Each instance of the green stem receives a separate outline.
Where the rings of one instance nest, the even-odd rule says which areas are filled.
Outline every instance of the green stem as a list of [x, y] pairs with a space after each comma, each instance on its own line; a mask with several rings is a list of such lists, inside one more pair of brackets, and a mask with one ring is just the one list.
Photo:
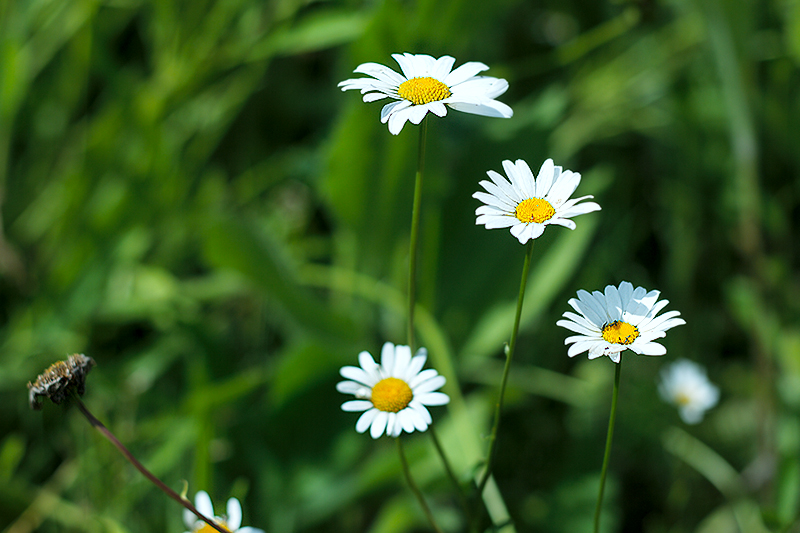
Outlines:
[[414, 316], [416, 292], [416, 274], [420, 219], [421, 211], [422, 183], [424, 168], [426, 135], [427, 131], [427, 116], [420, 125], [420, 130], [418, 152], [418, 163], [415, 178], [415, 186], [413, 200], [411, 228], [410, 232], [409, 255], [408, 290], [408, 344], [413, 354], [415, 347], [415, 339]]
[[442, 533], [442, 531], [436, 522], [420, 490], [413, 479], [409, 468], [401, 437], [396, 437], [397, 447], [404, 475], [411, 491], [413, 492], [429, 521], [432, 527], [436, 533]]
[[600, 485], [594, 520], [594, 533], [599, 533], [600, 525], [600, 517], [601, 513], [605, 482], [607, 473], [613, 436], [619, 387], [622, 359], [620, 355], [620, 362], [616, 364], [615, 376], [613, 390], [612, 402], [605, 449], [601, 475]]
[[521, 314], [533, 250], [534, 240], [530, 240], [528, 246], [524, 262], [520, 286], [513, 329], [511, 337], [506, 353], [506, 360], [503, 372], [498, 399], [495, 410], [494, 421], [490, 439], [489, 449], [486, 458], [486, 467], [478, 487], [478, 494], [482, 494], [486, 484], [490, 476], [495, 452], [495, 445], [500, 422], [502, 406], [510, 368], [513, 357], [517, 339]]
[[463, 508], [468, 521], [471, 522], [472, 513], [465, 493], [462, 488], [461, 484], [454, 472], [439, 440], [433, 425], [428, 427], [428, 431], [432, 439], [437, 452], [441, 458], [447, 474], [450, 480], [454, 486], [458, 494], [459, 500]]
[[209, 525], [215, 530], [221, 533], [230, 533], [224, 528], [198, 511], [192, 503], [179, 495], [143, 466], [121, 442], [89, 411], [78, 397], [74, 396], [76, 402], [79, 409], [93, 426], [117, 448], [129, 462], [147, 478], [171, 498], [183, 506]]

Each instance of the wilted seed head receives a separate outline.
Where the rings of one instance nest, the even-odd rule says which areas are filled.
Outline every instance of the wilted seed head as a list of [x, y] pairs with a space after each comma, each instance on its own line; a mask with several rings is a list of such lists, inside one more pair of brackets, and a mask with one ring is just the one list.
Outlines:
[[53, 364], [37, 377], [34, 383], [29, 382], [27, 386], [29, 390], [29, 402], [32, 409], [37, 410], [41, 409], [42, 405], [41, 397], [47, 397], [56, 404], [60, 404], [70, 396], [74, 390], [78, 395], [84, 395], [86, 375], [96, 363], [92, 358], [81, 354], [73, 354], [65, 361], [60, 361]]

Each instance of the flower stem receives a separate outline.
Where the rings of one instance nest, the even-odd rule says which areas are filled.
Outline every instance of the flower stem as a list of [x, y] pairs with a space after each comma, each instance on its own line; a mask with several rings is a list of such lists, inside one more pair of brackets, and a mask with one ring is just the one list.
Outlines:
[[433, 425], [430, 425], [428, 429], [436, 449], [441, 458], [447, 474], [449, 478], [456, 490], [461, 504], [463, 508], [468, 521], [468, 522], [472, 522], [472, 513], [465, 493], [453, 470], [441, 444], [439, 440]]
[[224, 528], [198, 511], [192, 503], [179, 495], [143, 466], [119, 440], [108, 430], [104, 424], [94, 417], [79, 398], [76, 395], [74, 398], [80, 410], [88, 420], [90, 424], [94, 427], [116, 447], [130, 463], [148, 479], [171, 498], [179, 503], [209, 525], [215, 530], [221, 533], [230, 533]]
[[528, 246], [526, 255], [524, 261], [517, 304], [514, 324], [510, 341], [506, 351], [506, 360], [500, 387], [500, 391], [495, 409], [494, 421], [490, 438], [489, 449], [486, 458], [486, 466], [480, 482], [478, 485], [478, 494], [482, 494], [486, 484], [490, 476], [495, 452], [495, 445], [499, 428], [502, 406], [510, 368], [513, 357], [517, 339], [524, 297], [533, 250], [534, 240], [530, 240]]
[[600, 523], [600, 518], [606, 477], [610, 457], [610, 453], [613, 437], [620, 378], [622, 359], [620, 356], [620, 362], [616, 364], [611, 408], [605, 449], [601, 475], [600, 485], [594, 520], [594, 533], [599, 533]]
[[427, 116], [420, 125], [420, 130], [418, 150], [418, 161], [415, 182], [412, 211], [412, 220], [410, 233], [409, 252], [408, 295], [408, 344], [413, 354], [415, 348], [414, 312], [416, 303], [416, 278], [417, 256], [421, 210], [422, 185], [425, 157], [425, 148], [427, 128]]
[[404, 475], [409, 486], [420, 504], [432, 527], [436, 533], [442, 533], [442, 531], [436, 522], [420, 490], [413, 479], [409, 468], [403, 445], [402, 438], [398, 437], [395, 439], [397, 443], [397, 447]]

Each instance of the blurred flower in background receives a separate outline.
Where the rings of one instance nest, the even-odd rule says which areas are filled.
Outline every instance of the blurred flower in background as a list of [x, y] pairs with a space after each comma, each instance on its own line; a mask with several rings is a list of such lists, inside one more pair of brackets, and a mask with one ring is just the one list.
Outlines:
[[477, 217], [476, 224], [484, 224], [487, 229], [493, 229], [510, 227], [512, 233], [522, 244], [541, 236], [547, 224], [556, 224], [575, 230], [576, 224], [568, 218], [602, 209], [596, 202], [578, 203], [594, 196], [585, 196], [570, 200], [571, 195], [580, 183], [581, 175], [570, 170], [562, 171], [562, 167], [555, 166], [552, 159], [547, 159], [540, 168], [538, 177], [535, 177], [527, 163], [521, 159], [514, 162], [506, 160], [502, 163], [509, 180], [491, 170], [486, 172], [492, 181], [481, 181], [480, 185], [489, 193], [477, 192], [472, 196], [486, 204], [477, 208], [476, 213]]
[[432, 422], [431, 415], [425, 406], [445, 405], [450, 401], [445, 393], [435, 391], [444, 385], [446, 380], [433, 369], [422, 370], [427, 357], [427, 351], [421, 347], [412, 359], [410, 347], [401, 345], [396, 346], [387, 342], [382, 349], [380, 365], [376, 363], [369, 352], [364, 351], [359, 354], [360, 367], [344, 366], [339, 373], [350, 381], [338, 382], [336, 387], [339, 392], [355, 395], [357, 399], [345, 402], [342, 406], [343, 411], [364, 411], [356, 425], [356, 430], [361, 434], [369, 428], [371, 436], [376, 439], [385, 433], [393, 437], [399, 436], [404, 429], [408, 434], [416, 430], [425, 431]]
[[662, 369], [660, 375], [661, 379], [658, 385], [658, 391], [664, 401], [677, 407], [681, 418], [686, 424], [696, 424], [702, 421], [706, 411], [714, 407], [718, 402], [720, 393], [719, 388], [708, 380], [705, 368], [698, 364], [685, 359], [680, 359]]
[[[230, 498], [227, 503], [227, 515], [222, 517], [215, 515], [211, 499], [207, 492], [203, 491], [198, 491], [195, 497], [195, 506], [204, 516], [214, 519], [218, 524], [232, 533], [264, 533], [263, 530], [251, 527], [240, 527], [242, 519], [242, 510], [240, 502], [235, 498]], [[214, 529], [206, 523], [196, 517], [193, 513], [184, 508], [183, 514], [184, 522], [189, 529], [188, 533], [215, 533]]]
[[436, 59], [429, 55], [404, 53], [391, 55], [400, 65], [403, 75], [384, 65], [370, 62], [359, 65], [353, 72], [368, 75], [373, 77], [348, 79], [337, 84], [342, 90], [359, 89], [363, 95], [364, 102], [371, 102], [386, 98], [397, 100], [384, 106], [381, 112], [381, 123], [387, 123], [391, 133], [397, 135], [408, 120], [418, 125], [429, 111], [440, 117], [446, 116], [447, 110], [445, 104], [453, 109], [472, 114], [495, 117], [509, 118], [514, 114], [510, 107], [494, 99], [507, 91], [509, 85], [506, 80], [492, 77], [475, 75], [490, 68], [481, 62], [468, 62], [452, 71], [455, 59], [449, 55]]
[[667, 349], [653, 340], [666, 336], [666, 330], [685, 323], [678, 311], [671, 311], [659, 316], [655, 316], [668, 304], [668, 300], [657, 301], [661, 292], [655, 290], [648, 292], [642, 287], [638, 287], [634, 290], [631, 282], [622, 282], [618, 288], [611, 285], [606, 286], [604, 294], [598, 291], [591, 293], [584, 290], [578, 290], [578, 299], [572, 298], [568, 302], [580, 315], [567, 311], [562, 316], [568, 320], [560, 320], [556, 324], [580, 334], [566, 338], [565, 344], [571, 344], [567, 356], [572, 357], [588, 350], [589, 360], [607, 355], [616, 363], [620, 363], [620, 353], [628, 348], [639, 355], [664, 355]]

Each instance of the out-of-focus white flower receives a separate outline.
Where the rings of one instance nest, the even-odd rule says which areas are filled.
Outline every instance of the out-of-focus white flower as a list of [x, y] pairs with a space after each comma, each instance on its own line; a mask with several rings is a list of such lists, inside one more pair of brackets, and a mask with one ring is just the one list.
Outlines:
[[401, 67], [402, 74], [386, 66], [372, 62], [359, 65], [354, 72], [372, 77], [348, 79], [337, 84], [343, 90], [358, 89], [363, 95], [364, 102], [371, 102], [386, 98], [397, 100], [384, 106], [381, 112], [381, 123], [388, 123], [390, 133], [397, 135], [408, 120], [418, 125], [429, 111], [442, 118], [447, 112], [447, 107], [467, 113], [488, 116], [509, 118], [514, 114], [509, 106], [494, 99], [507, 91], [508, 85], [507, 80], [486, 76], [476, 76], [480, 72], [488, 70], [488, 66], [479, 62], [468, 62], [453, 70], [455, 59], [450, 56], [443, 56], [437, 59], [429, 55], [404, 53], [391, 55]]
[[[211, 499], [207, 492], [203, 491], [198, 491], [195, 497], [195, 506], [199, 512], [209, 518], [213, 519], [218, 525], [232, 533], [264, 533], [263, 530], [251, 527], [241, 527], [242, 515], [242, 510], [240, 502], [235, 498], [230, 498], [227, 503], [227, 515], [223, 516], [215, 516]], [[188, 533], [218, 533], [209, 525], [187, 509], [183, 509], [183, 515], [184, 523], [189, 529]]]
[[703, 420], [705, 412], [715, 406], [718, 402], [720, 393], [719, 388], [710, 382], [707, 377], [706, 371], [701, 365], [685, 359], [680, 359], [662, 369], [660, 374], [661, 379], [658, 385], [658, 390], [663, 400], [677, 407], [680, 415], [684, 422], [688, 424], [696, 424]]
[[655, 290], [649, 292], [642, 287], [633, 288], [630, 282], [622, 282], [618, 287], [607, 285], [604, 293], [597, 291], [590, 293], [584, 290], [578, 290], [578, 299], [572, 298], [568, 302], [580, 315], [567, 311], [562, 316], [567, 320], [559, 320], [556, 324], [580, 334], [566, 338], [564, 344], [572, 344], [568, 351], [569, 358], [588, 350], [588, 359], [593, 359], [606, 355], [615, 363], [619, 363], [622, 351], [629, 349], [640, 355], [660, 356], [666, 353], [665, 347], [653, 341], [666, 335], [666, 330], [686, 322], [679, 317], [679, 311], [670, 311], [658, 316], [656, 315], [668, 304], [668, 300], [658, 300], [660, 292]]

